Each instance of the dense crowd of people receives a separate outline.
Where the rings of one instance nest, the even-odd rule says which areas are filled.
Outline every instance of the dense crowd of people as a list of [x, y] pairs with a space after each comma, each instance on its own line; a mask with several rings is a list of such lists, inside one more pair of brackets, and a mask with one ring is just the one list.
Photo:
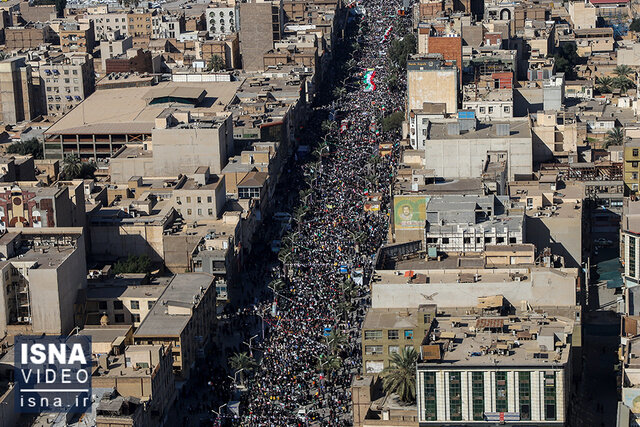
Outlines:
[[[291, 170], [290, 191], [307, 190], [299, 204], [291, 231], [283, 240], [290, 251], [281, 258], [282, 266], [273, 270], [273, 279], [281, 285], [273, 288], [273, 299], [254, 305], [255, 313], [261, 317], [267, 331], [264, 339], [256, 347], [261, 363], [247, 383], [248, 390], [243, 399], [241, 424], [255, 427], [308, 425], [351, 426], [350, 385], [353, 375], [360, 370], [361, 353], [359, 339], [359, 328], [369, 302], [367, 280], [372, 271], [375, 252], [386, 239], [388, 228], [391, 179], [398, 149], [397, 136], [394, 132], [380, 132], [381, 117], [404, 107], [404, 91], [389, 91], [386, 85], [388, 39], [395, 37], [390, 29], [399, 19], [397, 1], [364, 0], [360, 6], [364, 11], [358, 23], [360, 30], [354, 37], [360, 47], [352, 52], [356, 66], [344, 82], [336, 84], [351, 89], [340, 92], [325, 113], [337, 126], [321, 126], [321, 115], [311, 116], [306, 136], [319, 146], [320, 160], [305, 163], [298, 172]], [[367, 197], [379, 193], [381, 201], [380, 210], [365, 209]], [[361, 82], [364, 71], [375, 69], [375, 90]], [[363, 272], [364, 280], [354, 280], [354, 271]], [[379, 144], [391, 144], [392, 149], [381, 152]]]

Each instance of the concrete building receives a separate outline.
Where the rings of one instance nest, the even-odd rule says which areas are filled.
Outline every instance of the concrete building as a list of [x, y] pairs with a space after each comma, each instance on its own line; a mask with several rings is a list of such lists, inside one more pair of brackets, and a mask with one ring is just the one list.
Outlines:
[[7, 50], [22, 49], [36, 49], [40, 46], [49, 43], [54, 44], [58, 44], [59, 38], [53, 29], [47, 24], [39, 22], [29, 22], [26, 26], [17, 26], [5, 28], [5, 45]]
[[211, 36], [234, 33], [240, 30], [239, 19], [239, 5], [230, 5], [227, 3], [210, 3], [205, 11], [207, 30]]
[[464, 119], [460, 118], [455, 122], [447, 121], [431, 122], [428, 132], [425, 151], [425, 168], [434, 170], [436, 177], [453, 178], [475, 178], [489, 171], [489, 167], [497, 163], [503, 163], [506, 168], [508, 180], [513, 180], [516, 175], [529, 175], [533, 172], [532, 145], [532, 136], [529, 120], [513, 120], [505, 122], [476, 123], [475, 119]]
[[625, 198], [621, 225], [620, 230], [620, 256], [624, 269], [623, 277], [625, 285], [629, 287], [637, 286], [640, 282], [640, 244], [640, 202], [631, 200], [629, 198]]
[[41, 64], [39, 68], [41, 84], [43, 88], [47, 115], [53, 117], [59, 117], [66, 114], [93, 93], [95, 89], [95, 76], [92, 57], [84, 54], [66, 56], [62, 55], [52, 58]]
[[439, 252], [452, 253], [482, 252], [487, 245], [510, 245], [523, 243], [525, 234], [524, 216], [522, 212], [510, 212], [511, 206], [508, 196], [443, 195], [435, 197], [427, 197], [426, 211], [425, 239], [427, 248], [432, 248]]
[[121, 277], [89, 280], [86, 292], [86, 305], [84, 310], [85, 316], [84, 325], [99, 325], [103, 323], [105, 315], [109, 325], [131, 325], [137, 328], [145, 318], [168, 285], [169, 281], [162, 278], [155, 278], [149, 281], [145, 276], [136, 278], [134, 274]]
[[415, 110], [422, 110], [424, 102], [433, 103], [442, 103], [446, 104], [446, 113], [452, 114], [458, 112], [458, 98], [459, 78], [457, 65], [443, 60], [441, 54], [434, 54], [423, 56], [414, 56], [409, 59], [407, 65], [407, 93], [408, 111]]
[[[381, 247], [376, 259], [377, 263], [371, 284], [372, 294], [372, 308], [416, 308], [423, 304], [436, 304], [438, 308], [467, 310], [477, 306], [479, 297], [501, 295], [505, 301], [504, 306], [516, 312], [526, 311], [532, 308], [572, 317], [577, 309], [576, 291], [579, 279], [577, 268], [553, 267], [562, 264], [562, 260], [553, 254], [545, 265], [529, 264], [530, 255], [524, 251], [515, 257], [508, 256], [509, 264], [497, 265], [500, 258], [494, 254], [486, 258], [482, 253], [462, 256], [450, 255], [438, 261], [434, 256], [421, 252], [422, 245], [418, 241]], [[496, 250], [492, 246], [490, 255]]]
[[259, 71], [263, 70], [263, 57], [265, 53], [273, 48], [274, 42], [281, 39], [284, 22], [284, 15], [282, 5], [282, 0], [278, 1], [252, 2], [239, 3], [239, 21], [242, 25], [239, 29], [240, 43], [240, 48], [242, 59], [242, 68], [248, 71]]
[[215, 219], [220, 217], [226, 200], [226, 194], [224, 178], [210, 174], [209, 167], [197, 167], [195, 172], [191, 177], [175, 187], [172, 195], [174, 203], [174, 207], [181, 216], [188, 222], [199, 221], [207, 219]]
[[26, 64], [24, 57], [13, 57], [0, 61], [0, 121], [6, 124], [15, 124], [22, 121], [31, 120], [41, 113], [41, 98], [35, 89], [33, 83], [33, 76], [31, 66]]
[[0, 184], [0, 230], [6, 230], [13, 227], [47, 228], [64, 227], [84, 227], [85, 221], [84, 191], [80, 181], [72, 182], [68, 185], [60, 181], [49, 187], [45, 187], [34, 182], [17, 182]]
[[125, 13], [115, 13], [100, 14], [93, 14], [87, 15], [88, 19], [93, 22], [94, 26], [95, 38], [97, 41], [108, 40], [113, 37], [113, 34], [117, 31], [124, 36], [128, 36], [129, 32], [128, 21], [128, 15]]
[[[45, 133], [45, 158], [62, 158], [63, 153], [74, 151], [83, 159], [103, 160], [110, 157], [127, 144], [137, 144], [147, 150], [153, 150], [152, 135], [156, 129], [156, 118], [158, 122], [157, 134], [160, 159], [172, 167], [178, 168], [176, 174], [202, 166], [202, 158], [210, 158], [211, 172], [220, 173], [220, 162], [226, 163], [226, 159], [207, 157], [215, 150], [227, 150], [226, 146], [217, 146], [204, 139], [204, 134], [211, 138], [216, 134], [221, 135], [226, 144], [231, 144], [233, 137], [232, 129], [227, 127], [227, 119], [215, 117], [224, 113], [225, 109], [232, 100], [242, 82], [217, 82], [177, 83], [168, 81], [150, 87], [145, 86], [109, 89], [96, 91], [78, 106], [51, 126]], [[175, 156], [174, 137], [181, 142], [185, 149], [193, 150], [203, 148], [205, 152], [184, 151], [185, 157]], [[194, 117], [194, 120], [173, 126], [174, 121], [169, 120], [177, 110], [184, 112], [181, 117]], [[143, 171], [130, 174], [126, 179], [132, 176], [168, 176], [170, 172], [159, 167], [159, 172], [148, 175]], [[196, 127], [200, 117], [204, 117], [202, 133]], [[230, 150], [220, 154], [232, 154]], [[193, 162], [190, 166], [185, 160]]]
[[395, 353], [400, 353], [409, 346], [417, 351], [424, 338], [431, 332], [432, 322], [436, 314], [436, 305], [423, 305], [415, 309], [372, 309], [368, 310], [361, 328], [362, 334], [362, 366], [365, 374], [379, 374], [384, 368], [389, 367], [391, 356]]
[[129, 28], [128, 31], [128, 35], [134, 37], [151, 38], [153, 35], [153, 30], [152, 19], [157, 15], [155, 10], [139, 9], [131, 10], [127, 15]]
[[632, 195], [638, 193], [640, 182], [640, 140], [630, 138], [625, 141], [624, 146], [623, 178], [625, 185], [625, 194]]
[[598, 19], [595, 7], [591, 3], [578, 1], [569, 1], [567, 7], [574, 29], [589, 29], [596, 28], [597, 20]]
[[156, 304], [137, 330], [134, 335], [135, 344], [148, 344], [172, 346], [173, 364], [173, 371], [182, 378], [189, 378], [197, 357], [203, 357], [212, 332], [215, 327], [216, 313], [216, 303], [215, 288], [213, 284], [213, 276], [205, 273], [184, 273], [176, 275], [160, 297], [160, 303]]
[[208, 63], [214, 55], [217, 55], [223, 59], [226, 69], [232, 69], [241, 68], [239, 38], [237, 33], [220, 36], [216, 36], [214, 40], [207, 40], [203, 42], [199, 42], [202, 59]]
[[112, 38], [100, 41], [100, 50], [103, 74], [106, 70], [106, 60], [109, 58], [113, 58], [126, 53], [128, 50], [133, 48], [133, 41], [132, 37], [126, 37], [119, 34], [124, 34], [116, 30]]
[[128, 345], [124, 350], [124, 354], [112, 355], [107, 354], [98, 359], [98, 367], [91, 378], [92, 387], [103, 388], [113, 388], [122, 396], [137, 398], [146, 405], [146, 409], [154, 423], [160, 423], [165, 413], [172, 405], [176, 397], [175, 381], [172, 366], [173, 362], [172, 353], [173, 348], [169, 345]]
[[482, 317], [478, 316], [438, 317], [434, 320], [439, 328], [422, 343], [421, 350], [422, 361], [418, 363], [416, 388], [419, 426], [450, 424], [483, 425], [501, 422], [561, 426], [565, 425], [571, 389], [571, 372], [574, 335], [574, 323], [571, 319], [556, 317], [549, 319], [531, 313], [518, 317]]
[[85, 53], [92, 54], [95, 46], [95, 37], [93, 24], [90, 20], [88, 24], [82, 24], [74, 22], [65, 22], [61, 24], [59, 32], [61, 49], [65, 53]]
[[180, 34], [185, 32], [185, 18], [183, 14], [177, 15], [170, 15], [164, 14], [154, 16], [152, 20], [153, 32], [152, 38], [157, 39], [173, 39], [178, 38]]
[[84, 238], [81, 228], [58, 228], [54, 229], [23, 229], [18, 232], [9, 232], [0, 237], [0, 252], [5, 260], [0, 262], [0, 285], [7, 291], [0, 294], [0, 330], [9, 335], [23, 334], [32, 335], [42, 334], [65, 335], [76, 325], [76, 306], [81, 295], [81, 290], [86, 289], [86, 268]]

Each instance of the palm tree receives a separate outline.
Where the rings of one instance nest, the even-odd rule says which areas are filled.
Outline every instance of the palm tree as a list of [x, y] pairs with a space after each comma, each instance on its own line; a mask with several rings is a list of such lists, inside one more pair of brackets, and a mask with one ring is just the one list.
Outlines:
[[225, 68], [225, 64], [223, 58], [218, 55], [214, 55], [210, 58], [208, 66], [208, 70], [211, 71], [217, 72]]
[[335, 87], [332, 93], [335, 98], [339, 98], [341, 97], [346, 93], [346, 89], [343, 87], [336, 87], [336, 89]]
[[390, 366], [384, 369], [381, 374], [383, 381], [383, 386], [386, 393], [395, 393], [399, 396], [400, 400], [407, 403], [411, 403], [415, 401], [416, 389], [416, 364], [418, 359], [418, 355], [415, 349], [405, 347], [401, 353], [393, 353], [390, 360]]
[[66, 179], [75, 179], [81, 176], [82, 168], [82, 162], [76, 154], [72, 154], [68, 156], [63, 160], [63, 164], [62, 173]]
[[268, 284], [268, 287], [272, 289], [276, 292], [279, 292], [284, 289], [285, 285], [286, 285], [284, 281], [282, 279], [278, 278], [273, 280]]
[[242, 370], [239, 375], [240, 375], [240, 382], [244, 384], [245, 374], [251, 372], [257, 365], [256, 361], [250, 356], [245, 352], [240, 353], [235, 353], [230, 357], [228, 361], [231, 368], [236, 372]]
[[347, 340], [345, 335], [335, 329], [332, 329], [328, 336], [326, 336], [327, 343], [331, 354], [335, 354], [339, 348], [345, 344]]
[[332, 120], [324, 120], [321, 124], [321, 128], [322, 132], [327, 133], [335, 129], [337, 126], [336, 122]]
[[342, 362], [341, 358], [333, 355], [325, 356], [327, 355], [322, 355], [318, 358], [318, 362], [315, 368], [319, 371], [324, 372], [336, 371], [342, 366]]
[[613, 78], [613, 87], [620, 89], [621, 92], [624, 93], [630, 88], [634, 86], [634, 85], [633, 81], [626, 77], [620, 76]]
[[610, 146], [619, 145], [623, 145], [625, 137], [622, 128], [618, 127], [608, 131], [604, 140], [605, 144], [605, 148]]
[[633, 71], [629, 66], [625, 65], [617, 65], [613, 71], [613, 72], [616, 76], [621, 77], [629, 78]]
[[603, 77], [598, 77], [596, 80], [597, 85], [598, 89], [601, 93], [610, 93], [612, 89], [613, 84], [613, 80], [611, 77], [605, 76]]

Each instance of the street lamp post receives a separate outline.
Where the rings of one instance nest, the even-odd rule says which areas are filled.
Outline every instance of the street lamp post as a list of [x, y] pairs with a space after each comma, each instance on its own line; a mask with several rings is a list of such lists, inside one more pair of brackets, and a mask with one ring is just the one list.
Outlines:
[[252, 340], [258, 337], [258, 335], [255, 335], [250, 338], [248, 344], [247, 342], [243, 342], [243, 344], [246, 344], [249, 348], [250, 352], [250, 356], [253, 357], [253, 353], [252, 348], [253, 350], [252, 344]]

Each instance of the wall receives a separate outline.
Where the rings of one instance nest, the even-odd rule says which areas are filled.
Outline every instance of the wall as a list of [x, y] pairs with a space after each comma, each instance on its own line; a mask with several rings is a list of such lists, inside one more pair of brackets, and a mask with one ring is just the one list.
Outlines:
[[458, 90], [457, 71], [454, 69], [446, 69], [442, 70], [432, 70], [408, 71], [408, 110], [422, 110], [424, 102], [437, 103], [446, 103], [446, 113], [457, 113]]

